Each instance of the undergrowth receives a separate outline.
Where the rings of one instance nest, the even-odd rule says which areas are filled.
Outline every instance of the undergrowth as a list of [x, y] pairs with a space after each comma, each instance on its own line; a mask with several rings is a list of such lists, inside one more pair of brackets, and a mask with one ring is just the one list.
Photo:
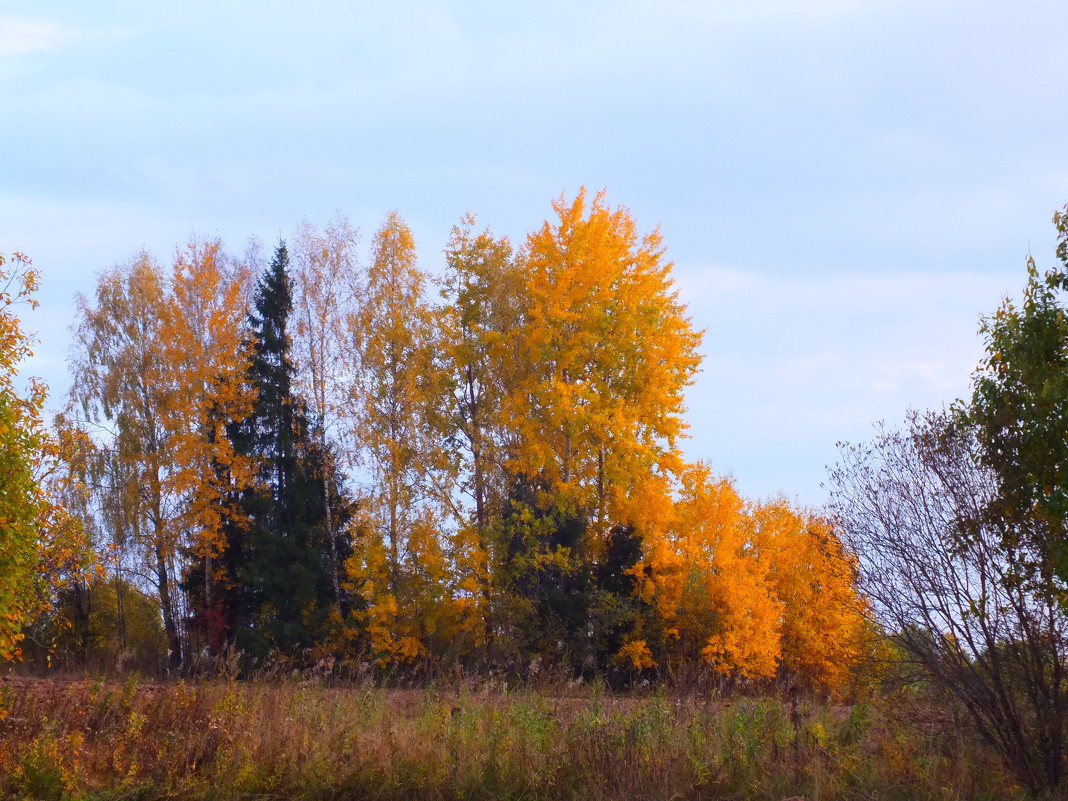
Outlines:
[[1021, 797], [989, 755], [949, 713], [935, 713], [927, 702], [906, 695], [845, 707], [764, 698], [620, 697], [597, 691], [506, 690], [474, 686], [395, 691], [372, 686], [335, 686], [317, 681], [219, 681], [198, 684], [10, 679], [0, 683], [0, 792], [5, 798], [64, 799], [200, 799], [216, 801], [235, 799], [493, 799], [615, 801], [619, 799], [838, 799], [996, 799]]

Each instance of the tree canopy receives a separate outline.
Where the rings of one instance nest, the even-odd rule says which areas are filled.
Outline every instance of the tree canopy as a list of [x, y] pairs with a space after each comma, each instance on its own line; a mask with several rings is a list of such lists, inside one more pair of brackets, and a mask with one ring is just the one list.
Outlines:
[[[372, 235], [367, 260], [357, 258], [358, 232], [340, 215], [322, 229], [305, 221], [290, 248], [281, 243], [269, 262], [229, 255], [219, 241], [191, 241], [165, 270], [147, 253], [100, 274], [93, 299], [80, 299], [71, 364], [75, 380], [61, 429], [69, 445], [68, 508], [102, 556], [104, 576], [80, 576], [55, 609], [76, 617], [76, 631], [93, 632], [103, 618], [88, 609], [95, 599], [113, 599], [117, 647], [122, 649], [145, 597], [158, 606], [170, 668], [185, 668], [232, 648], [254, 658], [355, 660], [385, 672], [473, 666], [529, 676], [548, 665], [622, 685], [640, 678], [702, 676], [740, 682], [782, 680], [830, 690], [845, 686], [860, 652], [853, 563], [826, 519], [781, 499], [756, 504], [740, 497], [729, 480], [683, 458], [684, 394], [700, 368], [702, 341], [678, 295], [659, 230], [642, 234], [629, 211], [585, 190], [553, 201], [550, 216], [517, 247], [465, 216], [451, 234], [438, 275], [422, 266], [411, 227], [394, 211]], [[59, 638], [87, 657], [89, 638]]]
[[[1027, 281], [1021, 303], [1006, 299], [994, 315], [983, 320], [982, 332], [986, 340], [986, 355], [975, 375], [972, 401], [962, 413], [976, 428], [979, 459], [998, 477], [998, 492], [990, 500], [987, 512], [1000, 520], [1009, 545], [1022, 541], [1033, 547], [1034, 562], [1025, 567], [1041, 576], [1057, 575], [1061, 588], [1068, 586], [1068, 308], [1065, 303], [1068, 286], [1068, 214], [1059, 211], [1053, 218], [1058, 232], [1057, 265], [1042, 274], [1032, 257], [1027, 259]], [[1062, 594], [1062, 602], [1068, 604], [1068, 595]]]
[[38, 588], [34, 580], [39, 558], [39, 529], [50, 511], [39, 481], [48, 440], [41, 416], [47, 392], [42, 384], [33, 381], [26, 392], [20, 393], [15, 386], [20, 363], [32, 354], [31, 341], [16, 313], [20, 305], [35, 307], [38, 275], [26, 257], [16, 252], [10, 262], [0, 253], [0, 658], [9, 658], [17, 654], [24, 627], [39, 608]]

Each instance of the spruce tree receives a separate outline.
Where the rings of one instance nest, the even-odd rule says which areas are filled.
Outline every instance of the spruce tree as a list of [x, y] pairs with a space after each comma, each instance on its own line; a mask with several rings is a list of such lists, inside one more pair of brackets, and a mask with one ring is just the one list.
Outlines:
[[320, 454], [311, 432], [304, 403], [293, 392], [294, 367], [290, 360], [290, 343], [287, 328], [292, 302], [286, 246], [281, 242], [270, 265], [258, 281], [249, 321], [255, 344], [247, 379], [256, 389], [257, 400], [250, 416], [228, 428], [236, 451], [253, 457], [259, 465], [259, 480], [239, 498], [243, 519], [232, 521], [229, 561], [235, 586], [233, 621], [238, 647], [258, 657], [273, 649], [287, 655], [309, 647], [324, 636], [331, 607], [340, 602], [333, 590], [324, 483], [328, 484], [337, 509], [344, 511], [348, 505], [340, 498], [333, 456]]
[[548, 495], [546, 483], [520, 475], [512, 479], [499, 528], [503, 561], [497, 579], [504, 596], [505, 641], [510, 639], [518, 649], [517, 657], [525, 663], [535, 658], [580, 669], [589, 654], [588, 629], [591, 595], [594, 588], [588, 544], [589, 521], [583, 511], [543, 502]]
[[634, 526], [616, 525], [608, 533], [599, 552], [592, 537], [589, 516], [584, 510], [555, 503], [545, 481], [520, 475], [513, 478], [497, 530], [499, 537], [497, 551], [504, 556], [495, 576], [501, 596], [505, 640], [511, 638], [516, 650], [511, 656], [526, 664], [536, 657], [590, 677], [598, 673], [616, 687], [625, 686], [636, 674], [618, 655], [630, 637], [642, 629], [652, 615], [651, 606], [636, 596], [637, 580], [633, 572], [642, 559], [642, 539]]

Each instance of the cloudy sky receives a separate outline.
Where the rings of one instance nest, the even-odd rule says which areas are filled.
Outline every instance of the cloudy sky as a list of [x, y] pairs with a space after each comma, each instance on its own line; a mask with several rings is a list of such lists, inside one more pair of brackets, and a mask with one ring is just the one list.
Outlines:
[[704, 371], [689, 393], [690, 456], [708, 460], [752, 498], [782, 493], [812, 505], [824, 502], [822, 482], [838, 441], [868, 439], [873, 420], [901, 421], [908, 407], [938, 407], [964, 394], [981, 349], [979, 318], [1022, 287], [1027, 252], [1046, 265], [1053, 259], [1052, 213], [1068, 201], [1068, 4], [1044, 0], [1016, 4], [946, 0], [570, 0], [397, 0], [382, 2], [20, 2], [0, 2], [0, 251], [24, 250], [43, 272], [42, 307], [28, 321], [42, 342], [29, 371], [47, 378], [57, 406], [67, 387], [65, 361], [75, 292], [92, 293], [95, 274], [145, 248], [165, 262], [192, 235], [219, 236], [237, 253], [251, 236], [270, 244], [306, 219], [323, 224], [339, 210], [361, 229], [366, 243], [389, 210], [399, 210], [416, 232], [424, 269], [437, 271], [450, 228], [468, 211], [518, 244], [551, 213], [550, 200], [585, 186], [630, 209], [642, 230], [661, 225], [678, 284], [697, 327], [706, 329]]

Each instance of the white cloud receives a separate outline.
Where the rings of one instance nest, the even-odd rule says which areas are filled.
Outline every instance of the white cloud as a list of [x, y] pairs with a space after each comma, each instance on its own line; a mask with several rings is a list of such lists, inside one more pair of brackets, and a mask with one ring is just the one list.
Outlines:
[[[808, 503], [820, 502], [821, 466], [835, 461], [834, 442], [867, 440], [872, 420], [901, 420], [908, 408], [938, 408], [968, 394], [969, 378], [982, 353], [982, 341], [976, 332], [979, 314], [995, 309], [1005, 288], [1006, 274], [909, 272], [888, 273], [860, 267], [849, 273], [803, 269], [789, 276], [717, 263], [699, 268], [691, 266], [677, 273], [681, 300], [687, 304], [697, 326], [706, 328], [704, 369], [688, 397], [692, 438], [684, 445], [690, 457], [711, 459], [718, 470], [734, 473], [744, 493], [760, 497], [780, 491], [799, 494]], [[1016, 270], [1009, 284], [1021, 280]]]
[[[881, 367], [881, 375], [871, 383], [871, 388], [877, 392], [894, 393], [901, 392], [911, 383], [928, 389], [935, 393], [952, 393], [961, 389], [961, 364], [950, 364], [945, 360], [918, 361], [906, 360]], [[964, 366], [971, 367], [970, 361]]]
[[52, 50], [62, 47], [78, 39], [80, 35], [78, 31], [49, 21], [0, 17], [0, 55], [14, 55]]

